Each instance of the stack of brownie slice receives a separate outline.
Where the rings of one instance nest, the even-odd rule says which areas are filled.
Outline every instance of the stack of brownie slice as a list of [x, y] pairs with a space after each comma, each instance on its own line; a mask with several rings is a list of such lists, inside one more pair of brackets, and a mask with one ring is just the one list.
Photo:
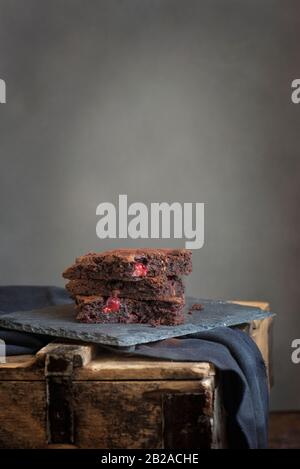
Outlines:
[[154, 325], [175, 325], [184, 323], [183, 309], [185, 304], [184, 287], [181, 276], [189, 274], [192, 270], [191, 251], [183, 249], [122, 249], [109, 251], [101, 253], [89, 253], [76, 259], [75, 263], [64, 271], [63, 277], [70, 280], [65, 286], [76, 302], [78, 320], [87, 323], [144, 323]]

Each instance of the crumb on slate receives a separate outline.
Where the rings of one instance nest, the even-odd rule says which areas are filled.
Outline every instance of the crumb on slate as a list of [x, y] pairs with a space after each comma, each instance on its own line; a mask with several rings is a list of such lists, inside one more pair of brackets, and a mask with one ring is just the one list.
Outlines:
[[191, 307], [188, 312], [188, 314], [192, 314], [193, 311], [199, 311], [204, 309], [203, 305], [199, 303], [194, 303]]

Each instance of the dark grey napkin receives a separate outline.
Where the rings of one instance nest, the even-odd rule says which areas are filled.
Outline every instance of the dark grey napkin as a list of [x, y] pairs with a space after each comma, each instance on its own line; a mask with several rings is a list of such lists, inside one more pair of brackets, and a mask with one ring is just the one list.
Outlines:
[[[43, 286], [0, 286], [0, 314], [18, 311], [23, 311], [57, 305], [71, 303], [72, 301], [64, 288]], [[46, 344], [54, 339], [47, 336], [27, 333], [2, 329], [0, 327], [0, 339], [4, 341], [6, 345], [6, 356], [12, 355], [31, 354], [36, 352]]]

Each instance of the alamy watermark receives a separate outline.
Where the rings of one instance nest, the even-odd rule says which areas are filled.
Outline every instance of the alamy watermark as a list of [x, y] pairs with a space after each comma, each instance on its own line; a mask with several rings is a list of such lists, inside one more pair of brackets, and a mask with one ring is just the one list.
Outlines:
[[204, 243], [204, 203], [184, 203], [174, 202], [170, 204], [165, 202], [157, 203], [150, 203], [149, 209], [146, 204], [139, 202], [135, 202], [128, 205], [128, 199], [126, 193], [119, 196], [117, 209], [113, 203], [107, 202], [100, 203], [97, 207], [96, 213], [100, 218], [96, 226], [96, 234], [101, 239], [109, 238], [132, 239], [157, 239], [161, 238], [166, 239], [172, 238], [179, 239], [185, 239], [185, 247], [188, 249], [199, 249], [203, 247]]
[[291, 359], [294, 364], [299, 364], [300, 362], [300, 339], [294, 339], [291, 344], [291, 347], [294, 349], [291, 355]]
[[294, 79], [291, 84], [291, 87], [293, 90], [291, 94], [291, 101], [295, 104], [299, 104], [300, 102], [300, 79]]
[[0, 364], [6, 363], [6, 345], [4, 341], [5, 340], [0, 339]]
[[5, 104], [6, 102], [6, 82], [2, 79], [0, 79], [0, 104]]

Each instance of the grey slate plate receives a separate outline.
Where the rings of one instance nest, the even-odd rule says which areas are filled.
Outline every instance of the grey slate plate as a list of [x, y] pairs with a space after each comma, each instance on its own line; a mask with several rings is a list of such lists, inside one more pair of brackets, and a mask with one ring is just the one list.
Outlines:
[[[185, 324], [176, 326], [165, 326], [153, 327], [149, 325], [137, 324], [82, 324], [75, 320], [75, 309], [73, 304], [45, 308], [36, 310], [9, 313], [0, 315], [0, 327], [16, 330], [48, 335], [63, 338], [67, 338], [89, 342], [124, 347], [195, 333], [218, 327], [231, 326], [250, 322], [255, 319], [261, 319], [275, 315], [272, 313], [264, 312], [258, 308], [238, 305], [223, 301], [209, 300], [187, 297], [185, 310], [186, 320]], [[204, 306], [203, 310], [188, 314], [189, 307], [195, 303], [200, 303]]]

